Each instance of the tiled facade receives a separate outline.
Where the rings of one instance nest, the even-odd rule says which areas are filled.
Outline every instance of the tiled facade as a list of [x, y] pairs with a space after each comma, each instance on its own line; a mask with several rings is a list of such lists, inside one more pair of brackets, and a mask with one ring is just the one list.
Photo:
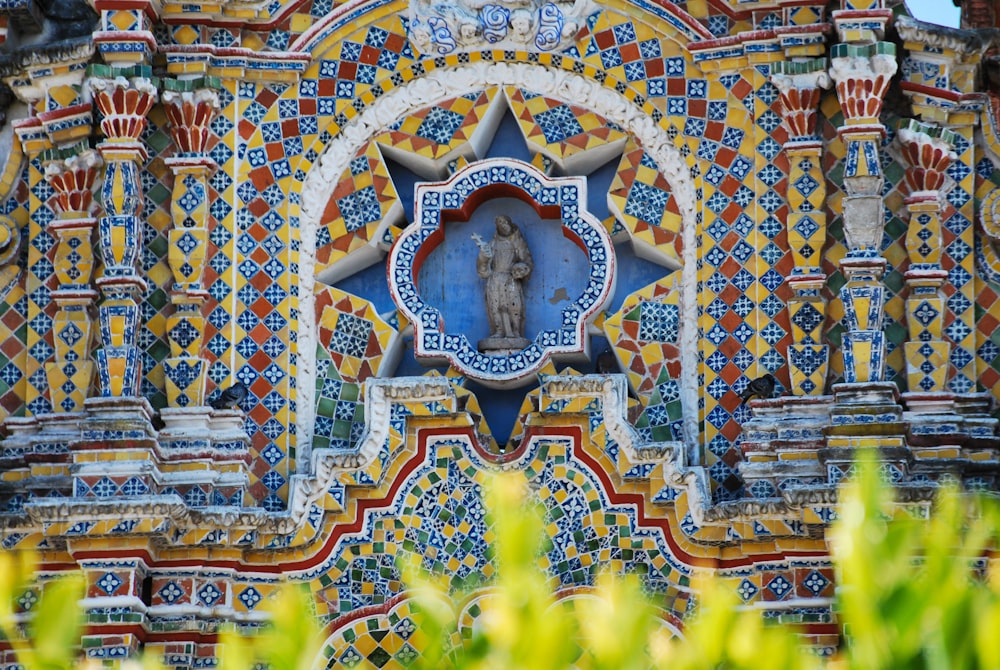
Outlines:
[[[691, 578], [717, 572], [749, 606], [810, 624], [811, 643], [823, 653], [836, 647], [835, 581], [823, 535], [836, 514], [835, 492], [861, 447], [880, 447], [883, 469], [914, 503], [927, 504], [939, 481], [958, 479], [971, 489], [1000, 489], [996, 403], [1000, 396], [1000, 96], [977, 87], [984, 54], [1000, 45], [990, 31], [944, 29], [915, 21], [886, 0], [842, 0], [839, 10], [795, 0], [587, 4], [533, 0], [514, 7], [379, 0], [200, 4], [95, 1], [94, 33], [30, 50], [32, 0], [14, 0], [0, 9], [7, 53], [0, 75], [19, 100], [7, 113], [8, 150], [0, 200], [0, 537], [5, 550], [37, 549], [49, 571], [81, 567], [89, 579], [87, 656], [112, 660], [150, 649], [174, 669], [214, 665], [212, 631], [220, 619], [250, 624], [281, 580], [306, 581], [315, 595], [329, 663], [405, 666], [421, 649], [396, 559], [414, 554], [462, 590], [473, 572], [488, 579], [459, 615], [468, 627], [488, 604], [491, 535], [481, 489], [490, 472], [518, 472], [547, 508], [552, 547], [541, 562], [557, 588], [582, 594], [599, 569], [640, 573], [671, 625], [682, 623], [696, 597]], [[489, 235], [499, 213], [510, 213], [528, 241], [535, 267], [525, 286], [527, 347], [479, 352], [476, 339], [489, 335], [473, 235]], [[743, 401], [749, 382], [770, 373], [778, 379], [775, 397]], [[234, 384], [248, 389], [236, 407], [213, 407]]]

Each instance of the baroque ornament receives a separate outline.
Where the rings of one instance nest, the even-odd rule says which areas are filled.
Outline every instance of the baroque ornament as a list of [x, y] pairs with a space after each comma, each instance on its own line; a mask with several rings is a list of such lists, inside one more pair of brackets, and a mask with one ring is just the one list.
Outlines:
[[597, 7], [589, 0], [576, 0], [569, 2], [545, 2], [538, 0], [466, 0], [455, 3], [430, 1], [410, 3], [409, 16], [409, 32], [412, 43], [421, 53], [429, 55], [443, 55], [458, 51], [500, 47], [547, 51], [557, 51], [573, 45], [576, 35], [585, 24], [587, 18]]
[[[393, 300], [415, 328], [414, 346], [417, 359], [444, 361], [471, 378], [493, 387], [515, 387], [529, 383], [550, 358], [589, 354], [588, 323], [597, 315], [614, 292], [616, 267], [613, 245], [601, 222], [586, 211], [586, 183], [583, 177], [550, 178], [526, 163], [510, 159], [490, 159], [469, 164], [444, 182], [417, 184], [416, 189], [415, 225], [408, 227], [394, 245], [389, 258], [389, 285]], [[589, 265], [589, 281], [583, 293], [562, 309], [561, 327], [541, 330], [528, 340], [503, 335], [489, 338], [486, 347], [502, 349], [503, 355], [492, 355], [479, 351], [465, 334], [448, 332], [438, 307], [428, 303], [420, 294], [416, 279], [424, 260], [445, 238], [444, 222], [448, 220], [468, 220], [481, 201], [502, 195], [522, 200], [535, 209], [540, 218], [560, 218], [564, 235], [585, 251]], [[492, 278], [502, 280], [499, 269], [495, 266], [487, 274], [487, 302], [504, 299]], [[495, 239], [489, 243], [491, 252], [502, 253]], [[529, 271], [523, 257], [513, 265]]]

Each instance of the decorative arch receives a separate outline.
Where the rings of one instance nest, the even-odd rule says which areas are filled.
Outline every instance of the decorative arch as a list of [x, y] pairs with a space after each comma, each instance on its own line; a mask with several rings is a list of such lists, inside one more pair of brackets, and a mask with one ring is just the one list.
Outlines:
[[[688, 358], [682, 364], [681, 398], [689, 413], [685, 418], [688, 436], [697, 435], [696, 343], [697, 339], [695, 253], [696, 209], [695, 187], [688, 162], [693, 159], [677, 148], [677, 136], [664, 130], [650, 112], [635, 105], [635, 101], [594, 79], [562, 69], [524, 63], [479, 62], [459, 67], [433, 70], [382, 95], [330, 141], [303, 183], [300, 228], [301, 237], [299, 286], [300, 314], [312, 314], [318, 269], [314, 261], [318, 252], [317, 235], [322, 216], [337, 181], [365, 143], [410, 114], [484, 86], [524, 86], [530, 90], [594, 110], [635, 138], [669, 182], [681, 216], [683, 246], [681, 292], [682, 311], [681, 348]], [[315, 325], [304, 319], [300, 322], [299, 341], [298, 387], [300, 398], [296, 420], [297, 436], [308, 445], [314, 422], [311, 391], [316, 386], [317, 368], [306, 356], [316, 348]], [[655, 116], [662, 122], [663, 116], [658, 111]]]

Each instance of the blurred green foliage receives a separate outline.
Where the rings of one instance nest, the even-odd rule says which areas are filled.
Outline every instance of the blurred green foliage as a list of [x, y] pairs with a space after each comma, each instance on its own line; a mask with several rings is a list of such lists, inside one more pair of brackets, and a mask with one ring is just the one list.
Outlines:
[[[597, 574], [592, 592], [585, 596], [557, 602], [551, 580], [539, 567], [539, 557], [546, 548], [541, 504], [531, 503], [524, 481], [515, 475], [495, 478], [486, 492], [495, 525], [498, 571], [488, 609], [468, 641], [451, 650], [437, 649], [434, 655], [425, 654], [419, 668], [454, 668], [458, 670], [547, 670], [569, 668], [584, 670], [639, 670], [653, 667], [681, 670], [700, 668], [756, 669], [769, 667], [793, 669], [819, 667], [819, 659], [803, 650], [795, 633], [786, 627], [766, 625], [758, 610], [739, 608], [735, 592], [717, 580], [705, 579], [695, 586], [700, 593], [698, 614], [686, 626], [681, 639], [658, 617], [655, 602], [643, 593], [637, 575]], [[443, 581], [410, 569], [405, 580], [420, 587], [415, 592], [423, 613], [421, 624], [450, 639], [458, 638], [452, 607], [439, 606], [448, 597]]]
[[220, 635], [221, 650], [219, 656], [218, 670], [248, 670], [263, 664], [271, 670], [313, 670], [323, 641], [314, 609], [312, 597], [306, 585], [287, 583], [276, 591], [274, 598], [268, 601], [267, 608], [270, 614], [270, 624], [251, 635], [243, 635], [234, 627], [226, 628]]
[[[685, 625], [682, 638], [659, 617], [655, 601], [644, 594], [637, 576], [596, 575], [594, 588], [570, 598], [558, 598], [538, 559], [547, 550], [543, 507], [531, 499], [523, 478], [508, 474], [494, 479], [487, 491], [496, 537], [494, 548], [498, 574], [482, 598], [483, 611], [469, 631], [459, 625], [456, 604], [472, 596], [455, 592], [445, 576], [422, 572], [417, 561], [401, 565], [412, 598], [424, 646], [415, 668], [470, 670], [626, 670], [650, 668], [690, 669], [913, 669], [1000, 668], [1000, 575], [987, 558], [1000, 536], [1000, 511], [995, 500], [960, 493], [955, 487], [942, 487], [932, 515], [923, 519], [925, 506], [895, 503], [893, 488], [884, 484], [874, 463], [860, 464], [857, 477], [842, 488], [839, 518], [828, 535], [838, 583], [836, 606], [845, 640], [834, 659], [821, 659], [802, 647], [798, 629], [765, 621], [759, 609], [740, 605], [731, 583], [709, 577], [694, 583], [698, 611]], [[25, 670], [65, 670], [81, 666], [77, 650], [83, 623], [76, 601], [84, 594], [81, 575], [47, 582], [40, 598], [36, 598], [35, 565], [31, 556], [0, 552], [0, 629]], [[303, 585], [288, 584], [267, 602], [272, 622], [247, 635], [231, 627], [221, 634], [220, 670], [243, 670], [266, 666], [276, 670], [306, 670], [323, 665], [323, 639], [311, 595]], [[18, 602], [35, 602], [32, 618], [18, 612]], [[154, 670], [155, 658], [144, 662], [145, 670]]]
[[961, 494], [955, 484], [941, 488], [928, 519], [921, 518], [926, 507], [893, 503], [894, 488], [884, 483], [870, 456], [859, 465], [857, 476], [842, 489], [839, 517], [829, 536], [838, 582], [837, 611], [847, 639], [836, 667], [879, 669], [967, 669], [1000, 667], [1000, 567], [987, 559], [987, 551], [995, 551], [1000, 533], [1000, 509], [995, 498]]
[[[83, 613], [77, 604], [84, 594], [84, 582], [82, 572], [44, 583], [35, 581], [36, 556], [28, 553], [12, 552], [0, 552], [0, 634], [15, 652], [18, 662], [27, 670], [62, 670], [75, 666], [83, 622]], [[31, 608], [33, 616], [26, 616], [24, 610]], [[40, 598], [37, 592], [40, 587], [44, 587]]]

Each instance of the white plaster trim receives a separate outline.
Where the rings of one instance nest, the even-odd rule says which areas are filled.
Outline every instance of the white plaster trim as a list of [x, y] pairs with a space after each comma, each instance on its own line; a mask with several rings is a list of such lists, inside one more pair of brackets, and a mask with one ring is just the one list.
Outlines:
[[91, 609], [114, 608], [127, 608], [140, 613], [146, 613], [148, 606], [139, 598], [135, 596], [99, 596], [97, 597], [87, 597], [78, 601], [80, 608], [84, 610]]
[[695, 188], [687, 164], [663, 128], [625, 97], [594, 81], [567, 71], [523, 63], [496, 63], [478, 62], [461, 67], [437, 69], [388, 92], [361, 113], [331, 141], [303, 184], [300, 226], [300, 304], [298, 377], [297, 445], [301, 455], [310, 453], [313, 432], [316, 369], [315, 350], [318, 339], [314, 313], [316, 235], [325, 204], [353, 155], [369, 140], [402, 117], [439, 102], [485, 87], [517, 85], [594, 111], [631, 133], [655, 161], [670, 185], [682, 216], [683, 260], [680, 340], [682, 360], [681, 398], [684, 410], [685, 438], [692, 456], [696, 454], [698, 398], [697, 371], [697, 295], [695, 218], [696, 208]]
[[581, 396], [594, 396], [600, 399], [606, 431], [624, 452], [632, 465], [648, 463], [663, 464], [663, 481], [673, 489], [687, 492], [689, 501], [689, 507], [694, 523], [699, 526], [705, 525], [705, 512], [711, 505], [710, 483], [707, 470], [701, 466], [689, 467], [683, 443], [674, 441], [641, 443], [636, 429], [627, 421], [627, 381], [624, 375], [551, 376], [541, 387], [542, 396], [571, 399]]
[[409, 402], [429, 403], [438, 402], [454, 411], [457, 405], [455, 392], [446, 378], [411, 378], [401, 379], [369, 379], [365, 386], [365, 413], [366, 429], [362, 443], [357, 451], [343, 452], [330, 449], [320, 449], [311, 453], [311, 468], [308, 474], [292, 476], [288, 507], [289, 514], [297, 529], [307, 514], [312, 504], [322, 498], [334, 483], [338, 474], [362, 469], [374, 462], [390, 434], [391, 405]]
[[[891, 78], [897, 72], [898, 64], [895, 55], [881, 54], [869, 56], [847, 56], [831, 58], [829, 74], [837, 84], [860, 79], [869, 79], [873, 80], [879, 77]], [[854, 91], [849, 91], [847, 95], [854, 95]]]
[[[410, 377], [401, 379], [372, 379], [365, 385], [366, 429], [360, 450], [349, 452], [321, 449], [312, 453], [312, 474], [291, 477], [288, 514], [277, 520], [276, 532], [291, 532], [300, 526], [312, 505], [325, 495], [339, 474], [365, 468], [376, 460], [390, 435], [390, 422], [393, 405], [413, 403], [439, 403], [452, 413], [458, 412], [457, 396], [450, 381], [445, 378]], [[702, 466], [688, 467], [682, 442], [662, 442], [640, 443], [637, 431], [626, 420], [627, 404], [626, 379], [624, 375], [569, 375], [549, 378], [540, 387], [543, 406], [545, 397], [571, 399], [585, 396], [599, 398], [607, 432], [619, 445], [632, 465], [643, 463], [663, 464], [663, 481], [672, 488], [687, 492], [692, 518], [697, 525], [704, 525], [706, 511], [711, 505], [708, 471]], [[533, 451], [529, 447], [524, 458]]]

